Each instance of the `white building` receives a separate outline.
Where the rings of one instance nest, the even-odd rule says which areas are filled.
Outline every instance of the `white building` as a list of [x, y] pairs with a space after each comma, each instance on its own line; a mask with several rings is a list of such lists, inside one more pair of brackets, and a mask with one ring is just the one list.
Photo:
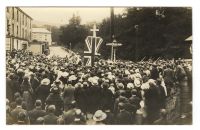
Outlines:
[[40, 42], [44, 42], [48, 44], [48, 45], [52, 45], [52, 41], [51, 32], [44, 28], [32, 28], [32, 41], [35, 40], [39, 41]]
[[18, 7], [7, 7], [6, 10], [6, 25], [7, 23], [6, 30], [6, 50], [19, 49], [27, 49], [30, 41], [31, 41], [31, 34], [32, 22], [32, 18], [22, 10]]

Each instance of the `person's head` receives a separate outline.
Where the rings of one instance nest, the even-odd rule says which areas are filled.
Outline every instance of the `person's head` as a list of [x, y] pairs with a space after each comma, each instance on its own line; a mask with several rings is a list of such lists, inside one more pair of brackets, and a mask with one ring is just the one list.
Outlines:
[[15, 103], [16, 101], [16, 105], [21, 106], [22, 104], [22, 98], [18, 97], [17, 99], [16, 97]]
[[26, 113], [24, 112], [20, 112], [17, 117], [18, 121], [25, 122], [26, 120]]
[[120, 111], [125, 109], [125, 103], [121, 102], [118, 104], [118, 108]]
[[99, 122], [104, 121], [107, 117], [106, 113], [105, 113], [101, 110], [97, 110], [94, 115], [93, 118], [94, 121]]
[[118, 89], [124, 89], [124, 87], [123, 83], [118, 83], [118, 86], [117, 84]]
[[24, 101], [22, 101], [22, 109], [26, 110], [27, 108], [27, 103]]
[[16, 99], [20, 97], [21, 97], [20, 93], [18, 92], [17, 91], [14, 95], [14, 99]]
[[41, 100], [37, 99], [39, 100], [36, 100], [35, 105], [36, 108], [41, 108], [42, 104]]
[[47, 109], [47, 112], [52, 113], [54, 113], [56, 108], [55, 109], [55, 105], [49, 105]]
[[36, 124], [42, 124], [40, 125], [44, 124], [44, 118], [42, 117], [38, 117], [36, 120]]
[[109, 84], [104, 82], [104, 83], [101, 84], [102, 88], [108, 88], [109, 86]]
[[158, 78], [156, 81], [157, 85], [161, 85], [162, 79]]
[[60, 92], [58, 87], [54, 87], [52, 88], [51, 88], [50, 92], [54, 94], [55, 95], [60, 93], [58, 92]]

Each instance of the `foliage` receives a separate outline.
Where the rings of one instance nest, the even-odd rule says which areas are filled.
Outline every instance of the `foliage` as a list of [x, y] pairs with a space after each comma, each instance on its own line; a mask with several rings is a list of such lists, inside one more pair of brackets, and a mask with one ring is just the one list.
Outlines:
[[69, 24], [60, 27], [61, 32], [62, 32], [60, 36], [60, 40], [63, 44], [65, 46], [69, 48], [70, 48], [70, 42], [71, 44], [71, 48], [74, 49], [76, 48], [77, 50], [77, 46], [78, 46], [80, 50], [78, 51], [82, 50], [83, 52], [84, 43], [85, 39], [88, 34], [88, 30], [85, 25], [81, 25], [81, 20], [80, 16], [75, 16], [74, 14], [70, 20], [69, 19]]
[[[192, 13], [191, 9], [187, 8], [155, 8], [127, 8], [125, 16], [123, 15], [115, 15], [115, 20], [114, 18], [115, 26], [114, 24], [115, 30], [115, 34], [117, 41], [123, 44], [123, 46], [117, 49], [118, 53], [117, 54], [118, 58], [130, 60], [135, 60], [136, 58], [141, 59], [146, 56], [147, 57], [155, 57], [153, 58], [162, 57], [166, 58], [179, 57], [185, 57], [189, 58], [189, 56], [185, 56], [185, 46], [187, 46], [184, 40], [192, 34]], [[104, 43], [101, 49], [101, 51], [105, 58], [108, 58], [110, 54], [110, 47], [106, 46], [106, 43], [110, 42], [110, 19], [106, 17], [100, 25], [100, 36], [104, 38]]]

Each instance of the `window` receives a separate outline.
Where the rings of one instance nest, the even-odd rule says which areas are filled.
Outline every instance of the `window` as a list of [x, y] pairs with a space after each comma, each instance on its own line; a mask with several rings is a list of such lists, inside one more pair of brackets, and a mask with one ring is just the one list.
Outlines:
[[22, 23], [24, 26], [24, 15], [22, 13], [23, 18], [22, 16]]
[[19, 11], [17, 9], [17, 22], [19, 19]]
[[18, 25], [17, 27], [17, 37], [18, 35]]
[[14, 7], [12, 7], [12, 17], [14, 20]]
[[27, 17], [25, 17], [25, 26], [27, 26]]
[[6, 7], [7, 12], [9, 12], [9, 7]]
[[12, 33], [14, 36], [14, 24], [12, 24]]
[[22, 29], [22, 38], [24, 38], [24, 29]]

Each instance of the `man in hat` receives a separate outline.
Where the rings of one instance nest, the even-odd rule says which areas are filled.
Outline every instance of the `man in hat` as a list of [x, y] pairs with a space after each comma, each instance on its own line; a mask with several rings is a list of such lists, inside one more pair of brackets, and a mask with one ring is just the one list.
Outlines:
[[69, 86], [65, 86], [64, 91], [62, 97], [63, 95], [64, 105], [64, 109], [67, 110], [68, 110], [68, 105], [70, 105], [72, 101], [76, 100], [74, 98], [74, 96], [75, 88], [70, 84], [67, 85]]
[[80, 109], [76, 109], [75, 112], [75, 118], [73, 122], [70, 124], [77, 125], [85, 125], [86, 123], [86, 119], [84, 115]]
[[133, 124], [133, 118], [130, 112], [128, 112], [125, 108], [125, 103], [122, 103], [122, 102], [118, 104], [119, 110], [119, 112], [116, 117], [116, 122], [115, 123], [119, 125], [129, 125]]
[[55, 110], [55, 115], [57, 115], [57, 116], [61, 114], [63, 110], [63, 100], [61, 96], [60, 97], [60, 93], [57, 87], [53, 87], [55, 88], [52, 88], [49, 95], [46, 100], [46, 105], [55, 105], [56, 109]]
[[26, 113], [26, 123], [29, 123], [30, 122], [29, 119], [27, 112], [27, 111], [22, 108], [22, 98], [17, 98], [16, 101], [16, 106], [17, 104], [16, 108], [11, 111], [11, 116], [13, 119], [14, 123], [17, 123], [18, 119], [18, 116], [20, 112], [22, 112]]
[[154, 81], [150, 82], [149, 81], [149, 86], [150, 86], [148, 90], [146, 90], [144, 95], [145, 99], [146, 108], [147, 114], [146, 123], [148, 124], [152, 124], [153, 122], [154, 121], [159, 118], [160, 104], [160, 98], [157, 86], [156, 85], [155, 81], [153, 82]]
[[44, 110], [44, 106], [46, 99], [50, 92], [50, 80], [46, 78], [42, 80], [41, 83], [38, 88], [37, 87], [35, 91], [36, 95], [36, 99], [40, 99], [42, 102], [42, 107]]
[[35, 108], [28, 112], [28, 114], [30, 118], [30, 123], [32, 124], [36, 124], [36, 120], [37, 118], [45, 116], [46, 114], [45, 110], [42, 110], [42, 104], [41, 100], [36, 100], [35, 104]]
[[37, 78], [35, 73], [31, 73], [30, 76], [30, 83], [33, 90], [35, 92], [36, 89], [40, 84], [39, 80]]
[[47, 125], [56, 125], [57, 123], [57, 121], [58, 117], [54, 114], [56, 109], [55, 106], [56, 105], [49, 105], [47, 109], [48, 114], [42, 118], [44, 118], [44, 124]]
[[27, 113], [23, 112], [20, 112], [17, 117], [17, 123], [15, 124], [22, 125], [26, 125], [31, 123], [26, 121], [27, 119]]
[[152, 65], [151, 76], [150, 75], [151, 79], [157, 80], [155, 79], [159, 78], [159, 72], [157, 68], [157, 65], [155, 64]]
[[102, 83], [101, 87], [102, 85], [101, 94], [102, 94], [101, 99], [101, 106], [102, 110], [111, 109], [112, 111], [114, 104], [114, 95], [111, 90], [108, 89], [109, 85], [108, 83]]

